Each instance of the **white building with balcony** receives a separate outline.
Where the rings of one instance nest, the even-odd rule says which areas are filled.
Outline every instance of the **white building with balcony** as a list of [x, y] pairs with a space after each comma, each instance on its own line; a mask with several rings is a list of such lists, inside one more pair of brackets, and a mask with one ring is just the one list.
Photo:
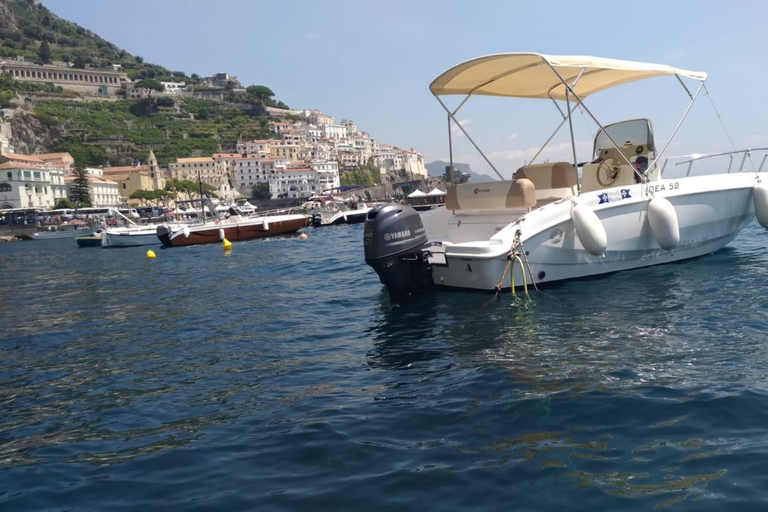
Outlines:
[[413, 148], [409, 150], [402, 151], [403, 165], [404, 170], [414, 175], [426, 177], [428, 174], [423, 159], [422, 155]]
[[338, 162], [334, 161], [313, 160], [310, 164], [311, 169], [316, 172], [318, 189], [321, 192], [340, 187], [340, 182]]
[[324, 138], [335, 139], [333, 140], [339, 141], [346, 138], [347, 134], [346, 127], [340, 125], [328, 124], [326, 125], [322, 125], [323, 135]]
[[[117, 207], [121, 205], [121, 197], [118, 183], [104, 178], [102, 169], [96, 168], [87, 168], [88, 178], [89, 193], [93, 207]], [[64, 179], [69, 191], [71, 187], [76, 180], [76, 176], [68, 176]]]
[[309, 167], [298, 167], [294, 168], [287, 168], [281, 172], [277, 172], [269, 177], [270, 192], [273, 198], [307, 198], [320, 192], [317, 180], [317, 173]]
[[0, 209], [17, 208], [29, 208], [52, 209], [54, 204], [49, 171], [32, 166], [10, 162], [0, 164]]

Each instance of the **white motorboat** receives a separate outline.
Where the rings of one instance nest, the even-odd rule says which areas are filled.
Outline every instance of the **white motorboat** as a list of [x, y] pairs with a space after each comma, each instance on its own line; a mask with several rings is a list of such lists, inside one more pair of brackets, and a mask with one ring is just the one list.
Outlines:
[[[157, 226], [160, 224], [152, 224], [148, 225], [138, 225], [110, 228], [106, 230], [102, 236], [102, 248], [128, 247], [151, 245], [159, 245], [160, 241], [157, 237]], [[171, 224], [172, 229], [177, 229], [183, 226], [182, 224]]]
[[331, 201], [310, 201], [301, 206], [311, 215], [312, 226], [317, 227], [344, 224], [355, 224], [364, 222], [368, 212], [371, 208], [363, 202], [357, 202], [353, 203], [349, 206], [343, 202]]
[[[106, 248], [131, 247], [149, 245], [158, 245], [160, 242], [157, 237], [156, 232], [158, 224], [153, 224], [141, 225], [136, 223], [131, 219], [116, 210], [112, 210], [111, 213], [123, 221], [124, 225], [107, 228], [102, 234], [102, 240], [101, 247]], [[173, 223], [174, 230], [182, 225]]]
[[99, 227], [89, 226], [85, 223], [75, 222], [56, 225], [47, 226], [40, 231], [32, 235], [32, 239], [57, 239], [66, 238], [73, 239], [74, 237], [89, 236], [93, 234]]
[[[665, 179], [660, 160], [704, 85], [706, 74], [661, 65], [581, 56], [550, 56], [533, 53], [507, 53], [473, 59], [453, 67], [435, 79], [429, 87], [458, 129], [462, 131], [493, 169], [497, 170], [454, 116], [471, 96], [480, 95], [550, 99], [560, 110], [563, 120], [544, 145], [543, 149], [565, 123], [569, 124], [574, 162], [530, 163], [517, 170], [513, 180], [449, 186], [445, 206], [419, 214], [404, 205], [383, 205], [372, 210], [367, 217], [364, 236], [365, 257], [395, 299], [424, 288], [445, 287], [492, 290], [585, 277], [682, 260], [707, 254], [726, 246], [756, 215], [760, 224], [768, 229], [768, 189], [762, 167], [747, 173], [743, 164], [756, 149], [691, 157], [685, 177]], [[587, 96], [617, 85], [658, 76], [674, 76], [690, 96], [690, 103], [663, 148], [657, 149], [650, 120], [636, 119], [602, 126], [583, 102]], [[578, 164], [571, 114], [579, 107], [598, 125], [593, 154], [588, 163]], [[722, 169], [719, 174], [691, 175], [693, 161], [728, 154], [744, 157], [738, 172]], [[446, 95], [464, 95], [462, 103], [451, 111], [440, 97]], [[687, 85], [692, 82], [698, 85], [692, 93]]]

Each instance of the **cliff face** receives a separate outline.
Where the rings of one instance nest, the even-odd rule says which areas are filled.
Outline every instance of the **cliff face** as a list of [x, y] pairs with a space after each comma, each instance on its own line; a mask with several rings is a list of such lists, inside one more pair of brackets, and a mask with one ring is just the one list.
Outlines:
[[38, 119], [34, 116], [27, 113], [20, 112], [10, 120], [13, 136], [12, 142], [13, 142], [16, 152], [25, 154], [44, 153], [50, 147], [53, 136], [48, 130], [44, 128]]
[[8, 4], [9, 0], [0, 0], [0, 30], [14, 31], [18, 30], [17, 21], [14, 15], [13, 11]]

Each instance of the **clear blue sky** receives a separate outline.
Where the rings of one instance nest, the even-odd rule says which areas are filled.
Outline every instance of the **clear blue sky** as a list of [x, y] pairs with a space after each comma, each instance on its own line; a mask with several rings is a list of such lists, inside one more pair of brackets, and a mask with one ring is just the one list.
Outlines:
[[[84, 26], [131, 53], [171, 69], [205, 76], [222, 70], [237, 76], [244, 85], [267, 84], [291, 108], [317, 108], [339, 119], [351, 119], [382, 142], [420, 150], [428, 161], [448, 156], [445, 113], [427, 89], [430, 82], [449, 67], [475, 56], [508, 51], [534, 51], [542, 53], [588, 55], [661, 63], [709, 73], [708, 88], [736, 147], [768, 146], [768, 100], [765, 94], [768, 56], [767, 1], [690, 1], [600, 2], [426, 1], [367, 1], [135, 0], [128, 2], [97, 0], [42, 0], [55, 14]], [[507, 175], [512, 172], [545, 140], [560, 119], [550, 102], [479, 98], [459, 114], [471, 135]], [[633, 117], [650, 117], [654, 123], [658, 147], [665, 141], [686, 106], [686, 96], [674, 78], [660, 78], [598, 94], [586, 101], [601, 121], [610, 122]], [[731, 147], [707, 97], [700, 98], [667, 154], [722, 151]], [[457, 137], [454, 153], [456, 160], [470, 162], [476, 171], [491, 173], [465, 139]], [[576, 118], [581, 161], [588, 158], [592, 130], [583, 119]], [[567, 141], [565, 132], [554, 141], [556, 148]], [[562, 158], [556, 149], [550, 157]]]

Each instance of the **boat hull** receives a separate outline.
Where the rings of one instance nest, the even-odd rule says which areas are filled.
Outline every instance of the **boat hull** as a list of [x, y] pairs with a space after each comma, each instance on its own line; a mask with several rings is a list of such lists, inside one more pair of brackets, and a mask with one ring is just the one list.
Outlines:
[[62, 231], [41, 231], [32, 235], [32, 239], [63, 239], [61, 238], [70, 239], [77, 237], [81, 237], [93, 235], [96, 232], [97, 228], [89, 228], [85, 229], [73, 229]]
[[327, 213], [317, 213], [312, 216], [312, 225], [316, 227], [336, 225], [347, 224], [356, 224], [365, 222], [367, 214], [370, 208], [366, 208], [359, 210], [352, 210], [337, 212], [331, 215]]
[[[105, 232], [102, 247], [107, 248], [134, 247], [136, 246], [155, 245], [160, 243], [157, 236], [157, 226], [148, 226], [137, 228], [121, 228], [109, 229]], [[169, 225], [173, 229], [178, 229], [181, 225]]]
[[[593, 211], [606, 231], [608, 242], [604, 254], [596, 256], [587, 251], [577, 235], [571, 216], [572, 202], [568, 199], [531, 211], [512, 223], [484, 242], [459, 243], [443, 246], [444, 259], [431, 267], [435, 285], [488, 290], [511, 287], [510, 270], [514, 273], [514, 285], [551, 282], [610, 273], [689, 259], [714, 252], [727, 245], [754, 217], [752, 191], [756, 182], [755, 176], [746, 174], [711, 176], [659, 181], [648, 186], [640, 185], [583, 194], [574, 200]], [[648, 221], [648, 204], [653, 195], [664, 197], [672, 204], [679, 223], [679, 245], [670, 251], [661, 248]], [[525, 275], [519, 263], [511, 264], [503, 283], [499, 282], [508, 264], [508, 255], [518, 232], [524, 248], [515, 250], [526, 262]]]
[[102, 236], [98, 235], [99, 234], [94, 234], [94, 235], [82, 237], [75, 237], [76, 242], [79, 247], [100, 247], [102, 244]]
[[186, 234], [184, 228], [172, 229], [165, 225], [158, 226], [156, 236], [165, 247], [173, 247], [222, 242], [222, 236], [230, 241], [240, 241], [294, 233], [307, 225], [309, 218], [305, 215], [283, 215], [271, 217], [265, 217], [234, 223], [223, 222], [219, 224], [209, 224], [194, 226], [188, 226]]

